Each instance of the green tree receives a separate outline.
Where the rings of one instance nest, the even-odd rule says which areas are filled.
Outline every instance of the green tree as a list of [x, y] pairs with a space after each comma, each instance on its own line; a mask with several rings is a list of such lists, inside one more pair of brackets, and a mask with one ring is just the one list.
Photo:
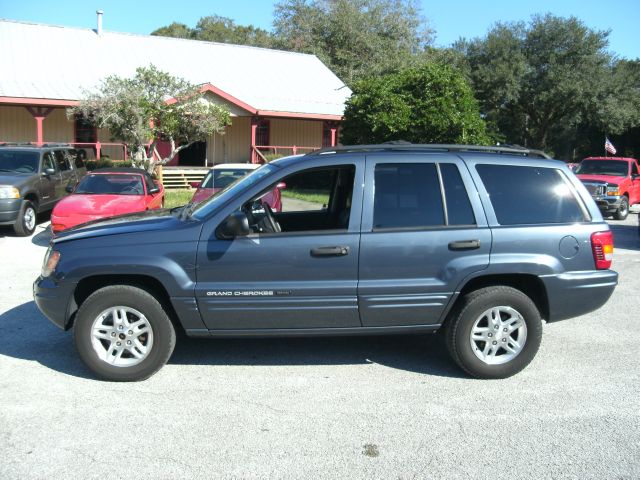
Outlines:
[[351, 86], [359, 78], [388, 73], [413, 64], [419, 59], [418, 55], [431, 43], [432, 35], [415, 1], [411, 0], [285, 0], [275, 5], [274, 28], [277, 46], [284, 49], [317, 55], [337, 76]]
[[186, 25], [181, 23], [174, 22], [169, 25], [155, 30], [150, 34], [156, 36], [161, 36], [191, 39], [194, 35], [193, 30]]
[[[138, 68], [134, 77], [130, 78], [111, 76], [104, 79], [98, 91], [86, 94], [78, 106], [68, 110], [67, 114], [70, 118], [79, 115], [91, 120], [98, 128], [108, 128], [113, 137], [121, 140], [129, 145], [133, 161], [137, 166], [148, 165], [150, 172], [158, 164], [164, 164], [172, 160], [175, 155], [195, 142], [204, 140], [214, 133], [223, 133], [226, 126], [230, 124], [230, 113], [225, 107], [204, 101], [197, 87], [184, 80], [159, 70], [153, 66]], [[158, 158], [153, 155], [158, 139], [165, 139], [171, 144], [171, 151], [166, 158]]]
[[377, 143], [404, 139], [413, 143], [443, 143], [486, 144], [490, 143], [485, 124], [479, 113], [479, 107], [471, 88], [464, 76], [449, 66], [430, 63], [391, 74], [361, 80], [355, 84], [353, 94], [347, 103], [342, 131], [342, 142], [346, 144]]
[[273, 35], [269, 32], [251, 25], [245, 26], [236, 24], [232, 19], [216, 15], [201, 17], [193, 30], [184, 24], [174, 22], [168, 26], [162, 27], [152, 32], [151, 35], [166, 36], [179, 38], [183, 38], [240, 45], [245, 45], [269, 48], [273, 46], [274, 42]]
[[608, 32], [591, 30], [575, 17], [563, 18], [548, 14], [535, 16], [529, 23], [499, 23], [491, 29], [485, 38], [459, 41], [454, 47], [465, 55], [467, 65], [464, 70], [471, 80], [487, 121], [496, 127], [507, 142], [543, 149], [570, 158], [585, 140], [585, 136], [597, 125], [601, 139], [605, 132], [620, 133], [634, 124], [633, 99], [638, 97], [638, 89], [634, 94], [629, 87], [630, 72], [633, 68], [616, 61], [606, 49], [608, 44]]
[[246, 26], [238, 25], [230, 18], [215, 15], [203, 17], [199, 20], [194, 31], [194, 39], [241, 45], [247, 45], [270, 48], [273, 44], [273, 38], [270, 32], [250, 25]]

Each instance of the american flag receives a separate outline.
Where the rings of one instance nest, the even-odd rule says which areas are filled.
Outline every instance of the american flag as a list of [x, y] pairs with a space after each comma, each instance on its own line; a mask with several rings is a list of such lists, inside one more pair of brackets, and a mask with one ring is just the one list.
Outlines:
[[610, 141], [606, 136], [605, 138], [605, 142], [604, 147], [607, 152], [613, 155], [615, 155], [617, 151], [613, 144]]

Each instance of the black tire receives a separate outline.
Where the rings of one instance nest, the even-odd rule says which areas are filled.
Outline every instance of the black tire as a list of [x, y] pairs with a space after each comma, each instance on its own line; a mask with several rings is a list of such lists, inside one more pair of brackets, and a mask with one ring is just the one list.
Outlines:
[[629, 205], [629, 201], [627, 197], [623, 196], [620, 202], [620, 204], [618, 208], [614, 214], [614, 219], [619, 220], [625, 220], [628, 216], [630, 208]]
[[[487, 379], [500, 379], [510, 377], [523, 369], [533, 360], [540, 346], [542, 333], [542, 324], [540, 314], [536, 306], [530, 298], [522, 292], [514, 288], [503, 286], [496, 286], [479, 289], [464, 296], [449, 317], [445, 333], [448, 350], [455, 362], [465, 371], [473, 377]], [[517, 355], [505, 363], [499, 364], [488, 364], [477, 356], [471, 343], [471, 332], [476, 321], [488, 310], [495, 307], [506, 307], [516, 310], [521, 316], [526, 326], [526, 339], [522, 348]], [[498, 351], [508, 353], [498, 347]]]
[[[174, 350], [176, 339], [174, 327], [159, 301], [146, 291], [139, 288], [127, 285], [115, 285], [101, 288], [88, 297], [81, 306], [77, 313], [74, 327], [74, 340], [80, 357], [90, 370], [101, 378], [112, 381], [138, 381], [147, 379], [165, 365]], [[100, 357], [92, 342], [92, 333], [94, 321], [104, 312], [108, 309], [117, 306], [134, 309], [144, 315], [152, 331], [152, 343], [149, 351], [141, 362], [135, 365], [127, 366], [118, 366], [112, 365]], [[121, 354], [132, 356], [129, 352]]]
[[20, 210], [13, 227], [14, 231], [17, 236], [30, 236], [34, 233], [37, 223], [37, 207], [30, 201], [26, 200], [22, 202]]

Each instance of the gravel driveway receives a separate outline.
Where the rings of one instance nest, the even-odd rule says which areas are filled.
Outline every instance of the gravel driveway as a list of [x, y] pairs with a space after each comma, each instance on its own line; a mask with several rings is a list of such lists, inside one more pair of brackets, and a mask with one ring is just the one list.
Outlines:
[[593, 314], [546, 326], [541, 349], [530, 367], [511, 379], [495, 381], [469, 380], [452, 363], [437, 336], [244, 340], [180, 340], [170, 363], [150, 380], [129, 385], [96, 381], [77, 357], [70, 334], [57, 329], [39, 313], [32, 300], [31, 285], [39, 271], [49, 234], [40, 226], [32, 239], [14, 238], [8, 229], [0, 232], [0, 479], [237, 478], [320, 478], [379, 479], [407, 478], [529, 479], [533, 478], [640, 479], [640, 246], [636, 212], [623, 222], [612, 222], [616, 238], [614, 268], [620, 272], [620, 285], [607, 305]]

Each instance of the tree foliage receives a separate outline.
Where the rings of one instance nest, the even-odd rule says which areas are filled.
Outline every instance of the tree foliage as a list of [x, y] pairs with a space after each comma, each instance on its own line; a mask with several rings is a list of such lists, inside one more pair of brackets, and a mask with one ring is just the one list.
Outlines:
[[412, 0], [283, 0], [275, 6], [274, 29], [277, 46], [286, 50], [315, 54], [344, 81], [350, 85], [355, 81], [366, 76], [384, 74], [410, 65], [418, 60], [419, 55], [432, 40], [431, 32], [421, 14], [416, 2]]
[[262, 47], [268, 48], [273, 46], [274, 42], [273, 35], [268, 31], [249, 25], [248, 26], [238, 25], [231, 19], [226, 17], [215, 15], [201, 17], [193, 29], [184, 24], [174, 22], [168, 26], [162, 27], [152, 32], [151, 35], [175, 37], [215, 42]]
[[398, 140], [403, 140], [415, 143], [444, 143], [487, 144], [490, 140], [486, 132], [485, 124], [480, 116], [478, 104], [468, 83], [462, 75], [451, 67], [441, 64], [430, 63], [379, 77], [373, 77], [357, 82], [354, 86], [354, 93], [347, 103], [342, 131], [342, 141], [347, 144], [376, 143]]
[[619, 133], [638, 123], [637, 109], [632, 108], [637, 105], [638, 89], [635, 93], [629, 90], [632, 66], [615, 60], [607, 51], [608, 32], [591, 30], [575, 17], [564, 18], [548, 15], [533, 17], [530, 23], [498, 23], [484, 38], [458, 42], [456, 48], [465, 55], [467, 63], [465, 70], [472, 82], [483, 113], [489, 122], [496, 126], [507, 142], [548, 150], [568, 157], [594, 126], [601, 130], [600, 139], [605, 132]]
[[[226, 107], [210, 103], [203, 98], [197, 87], [184, 80], [159, 70], [153, 66], [138, 68], [133, 78], [124, 78], [113, 75], [104, 79], [99, 89], [94, 93], [87, 92], [79, 105], [68, 110], [68, 117], [80, 115], [88, 119], [100, 128], [108, 128], [113, 137], [120, 139], [129, 145], [134, 163], [148, 165], [151, 172], [156, 164], [163, 164], [172, 160], [176, 154], [197, 141], [202, 141], [214, 133], [223, 133], [226, 126], [230, 124], [230, 114]], [[165, 158], [161, 159], [152, 157], [159, 139], [166, 139], [171, 144], [171, 153]]]

